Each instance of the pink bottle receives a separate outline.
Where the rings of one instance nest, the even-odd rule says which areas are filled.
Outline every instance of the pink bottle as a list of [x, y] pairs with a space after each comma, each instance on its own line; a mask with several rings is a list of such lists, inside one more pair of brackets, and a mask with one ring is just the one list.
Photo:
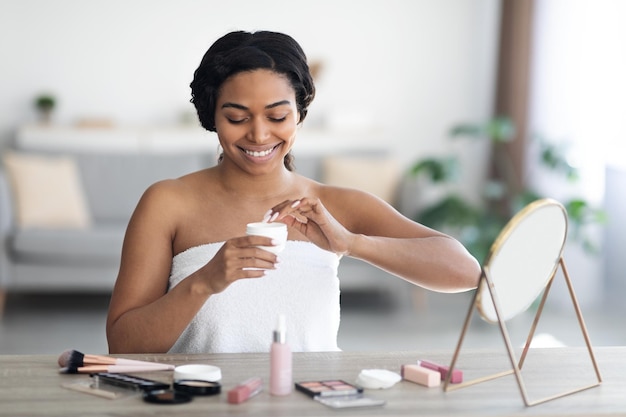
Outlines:
[[286, 320], [284, 315], [279, 315], [277, 327], [273, 334], [273, 342], [270, 349], [270, 394], [275, 395], [287, 395], [291, 393], [292, 389], [292, 353], [290, 348], [285, 341], [285, 334]]

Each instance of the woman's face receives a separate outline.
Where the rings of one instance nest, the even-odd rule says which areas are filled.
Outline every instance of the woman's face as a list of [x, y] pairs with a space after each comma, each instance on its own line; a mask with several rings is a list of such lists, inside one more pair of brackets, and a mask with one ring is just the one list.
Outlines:
[[226, 80], [223, 84], [217, 100], [215, 120], [219, 141], [224, 150], [224, 163], [232, 162], [247, 172], [258, 175], [271, 172], [280, 167], [284, 167], [283, 159], [292, 147], [297, 130], [299, 118], [296, 103], [295, 92], [286, 77], [269, 70], [260, 69], [252, 71], [239, 73]]

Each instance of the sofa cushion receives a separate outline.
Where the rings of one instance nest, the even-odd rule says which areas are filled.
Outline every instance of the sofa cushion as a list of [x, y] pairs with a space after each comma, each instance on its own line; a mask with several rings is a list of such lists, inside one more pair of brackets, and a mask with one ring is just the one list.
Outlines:
[[20, 229], [10, 236], [8, 242], [11, 255], [16, 261], [29, 263], [80, 264], [107, 264], [112, 263], [119, 264], [123, 240], [125, 232], [125, 226], [117, 227], [93, 227], [87, 230], [73, 230], [69, 229], [59, 230], [27, 229]]
[[3, 158], [15, 196], [15, 211], [18, 223], [20, 227], [53, 228], [85, 228], [89, 226], [91, 220], [77, 166], [73, 158], [68, 156], [31, 154], [18, 152], [7, 152]]
[[399, 163], [395, 158], [377, 155], [340, 155], [324, 157], [323, 164], [322, 181], [329, 185], [358, 189], [375, 195], [393, 205], [396, 203], [396, 195], [401, 175]]

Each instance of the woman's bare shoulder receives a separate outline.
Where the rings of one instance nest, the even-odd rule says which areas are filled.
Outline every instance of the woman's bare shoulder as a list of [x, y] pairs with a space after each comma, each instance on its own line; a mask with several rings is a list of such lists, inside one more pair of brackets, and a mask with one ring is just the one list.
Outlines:
[[139, 210], [152, 208], [163, 212], [178, 209], [184, 209], [189, 205], [193, 204], [198, 194], [197, 190], [201, 187], [200, 183], [203, 176], [203, 171], [191, 173], [178, 178], [166, 179], [160, 180], [152, 184], [145, 190], [140, 199], [137, 208]]
[[151, 184], [143, 194], [155, 195], [159, 197], [166, 197], [170, 194], [177, 194], [181, 196], [185, 194], [194, 194], [200, 186], [204, 189], [211, 186], [211, 181], [207, 179], [209, 178], [208, 170], [203, 170], [190, 173], [177, 178], [163, 179]]

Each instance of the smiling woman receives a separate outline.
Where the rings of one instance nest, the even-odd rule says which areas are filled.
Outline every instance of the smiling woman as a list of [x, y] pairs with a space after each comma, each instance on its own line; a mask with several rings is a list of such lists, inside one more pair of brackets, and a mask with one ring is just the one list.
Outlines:
[[[267, 118], [278, 122], [288, 114], [270, 113], [272, 109], [286, 105], [296, 106], [297, 123], [302, 123], [307, 115], [308, 108], [315, 96], [315, 89], [312, 76], [308, 66], [305, 53], [297, 42], [287, 35], [271, 32], [258, 32], [253, 36], [244, 32], [233, 32], [223, 37], [208, 50], [194, 74], [194, 79], [191, 84], [192, 92], [192, 101], [196, 107], [201, 125], [209, 131], [217, 131], [216, 114], [218, 89], [222, 88], [225, 81], [234, 75], [248, 73], [255, 69], [265, 69], [284, 79], [292, 90], [288, 95], [293, 99], [266, 102]], [[231, 108], [241, 110], [239, 114], [234, 112], [230, 120], [234, 124], [249, 119], [249, 109], [241, 103], [228, 103], [224, 100], [221, 105], [223, 109]], [[293, 171], [292, 157], [289, 153], [285, 158], [285, 165]]]
[[[142, 196], [128, 225], [118, 277], [111, 300], [106, 328], [110, 352], [227, 352], [268, 351], [277, 316], [287, 315], [285, 334], [293, 351], [336, 351], [340, 314], [338, 264], [343, 256], [357, 258], [415, 284], [442, 292], [465, 291], [478, 285], [479, 265], [457, 240], [407, 219], [381, 198], [361, 190], [323, 184], [295, 173], [290, 153], [315, 92], [305, 54], [292, 37], [276, 32], [232, 32], [217, 40], [206, 53], [191, 82], [192, 99], [203, 127], [216, 133], [224, 152], [218, 165], [151, 185]], [[287, 225], [288, 238], [279, 256], [273, 248], [283, 244], [269, 237], [246, 234], [246, 224], [262, 221]]]
[[260, 168], [267, 169], [270, 162], [277, 160], [281, 163], [289, 153], [294, 143], [299, 116], [296, 106], [294, 90], [290, 85], [288, 79], [269, 70], [258, 70], [253, 72], [243, 72], [232, 76], [224, 82], [218, 100], [215, 121], [218, 137], [224, 153], [230, 153], [230, 158], [226, 158], [224, 163], [241, 162], [240, 168], [245, 169], [245, 164], [252, 165], [256, 169]]

